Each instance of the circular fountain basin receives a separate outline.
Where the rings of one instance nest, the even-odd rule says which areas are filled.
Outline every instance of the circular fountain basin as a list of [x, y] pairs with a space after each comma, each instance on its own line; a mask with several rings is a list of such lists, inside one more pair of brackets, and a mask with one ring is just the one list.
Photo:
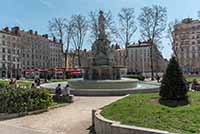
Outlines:
[[76, 79], [70, 80], [68, 81], [69, 85], [72, 89], [124, 89], [133, 88], [137, 87], [137, 82], [139, 81], [135, 79], [131, 79], [123, 78], [120, 80], [91, 80]]
[[[107, 82], [106, 84], [117, 84], [114, 86], [113, 85], [111, 89], [110, 85], [109, 88], [104, 88], [108, 86], [105, 86], [101, 81], [101, 84], [98, 89], [97, 86], [94, 88], [93, 89], [91, 85], [90, 88], [85, 88], [89, 85], [85, 85], [84, 83], [80, 83], [82, 84], [82, 88], [80, 84], [79, 87], [80, 88], [75, 88], [71, 87], [71, 94], [78, 96], [118, 96], [130, 94], [137, 93], [148, 93], [159, 92], [160, 84], [161, 83], [143, 82], [135, 80], [134, 79], [134, 84], [128, 88], [126, 87], [129, 87], [125, 84], [121, 85], [118, 84], [122, 84], [121, 83], [116, 81], [116, 83]], [[71, 82], [73, 83], [74, 81], [78, 82], [79, 81], [83, 82], [83, 80], [81, 79], [77, 79], [75, 80], [69, 80], [69, 82], [61, 82], [42, 84], [41, 87], [43, 88], [50, 89], [48, 90], [52, 93], [55, 93], [55, 89], [58, 84], [61, 84], [62, 89], [63, 88], [68, 84]], [[100, 86], [102, 87], [103, 85], [103, 88], [100, 88]], [[120, 87], [122, 88], [120, 90], [119, 87]], [[125, 79], [123, 80], [127, 80], [129, 79]], [[112, 88], [114, 87], [118, 87], [116, 88]], [[85, 86], [85, 87], [83, 86], [84, 84]], [[118, 85], [119, 85], [119, 86], [115, 86]], [[77, 84], [76, 82], [75, 84]]]

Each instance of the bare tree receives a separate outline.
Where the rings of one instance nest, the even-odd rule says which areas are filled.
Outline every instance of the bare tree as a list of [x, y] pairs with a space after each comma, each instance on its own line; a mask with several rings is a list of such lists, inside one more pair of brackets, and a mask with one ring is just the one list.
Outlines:
[[128, 52], [127, 48], [130, 43], [132, 40], [134, 34], [137, 29], [136, 25], [135, 24], [134, 8], [122, 8], [119, 14], [118, 13], [119, 21], [120, 25], [119, 30], [117, 33], [117, 36], [125, 46], [125, 62], [128, 63], [127, 60], [128, 56]]
[[[99, 11], [97, 10], [93, 11], [92, 10], [89, 14], [89, 23], [90, 37], [90, 41], [93, 42], [98, 39], [98, 33], [99, 35], [98, 27], [98, 23]], [[114, 34], [116, 31], [116, 29], [114, 25], [114, 21], [113, 19], [112, 12], [110, 11], [106, 11], [108, 12], [104, 12], [105, 22], [105, 28], [106, 34], [110, 40], [114, 40]]]
[[52, 36], [57, 38], [58, 39], [63, 43], [64, 43], [64, 41], [66, 33], [66, 29], [67, 19], [65, 18], [54, 18], [51, 20], [49, 20], [49, 31]]
[[67, 67], [66, 62], [67, 64], [67, 57], [70, 45], [71, 38], [72, 34], [72, 25], [70, 21], [66, 21], [68, 20], [65, 18], [53, 18], [53, 19], [49, 21], [49, 29], [50, 33], [52, 36], [57, 38], [58, 39], [59, 39], [63, 46], [62, 47], [63, 50], [65, 54], [65, 68]]
[[138, 18], [140, 26], [141, 37], [145, 40], [149, 41], [149, 42], [151, 45], [150, 53], [151, 65], [151, 73], [152, 81], [154, 78], [154, 74], [153, 57], [153, 47], [157, 47], [156, 45], [159, 40], [161, 39], [163, 31], [165, 30], [167, 18], [167, 12], [166, 8], [161, 6], [155, 5], [151, 6], [153, 7], [144, 7], [141, 9], [142, 11]]
[[80, 51], [81, 51], [83, 47], [84, 41], [88, 28], [86, 17], [85, 17], [81, 15], [73, 15], [72, 18], [71, 22], [73, 30], [72, 28], [72, 39], [76, 52], [77, 50], [78, 60], [78, 64], [80, 68], [81, 66]]
[[[167, 28], [167, 33], [166, 37], [169, 41], [172, 48], [173, 53], [176, 58], [177, 56], [177, 51], [175, 47], [174, 40], [174, 34], [173, 36], [174, 32], [174, 29], [175, 31], [174, 26], [180, 22], [176, 19], [175, 20], [168, 23]], [[177, 59], [178, 61], [178, 58]]]
[[66, 29], [66, 41], [65, 45], [66, 43], [65, 54], [65, 69], [67, 67], [67, 63], [68, 57], [67, 56], [69, 52], [70, 46], [71, 41], [73, 32], [72, 33], [73, 27], [73, 23], [72, 25], [71, 21], [67, 21], [69, 22], [65, 25]]

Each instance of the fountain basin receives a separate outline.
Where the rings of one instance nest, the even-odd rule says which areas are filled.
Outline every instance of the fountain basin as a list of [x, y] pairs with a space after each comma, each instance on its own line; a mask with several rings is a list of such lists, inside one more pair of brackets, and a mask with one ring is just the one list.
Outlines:
[[69, 86], [73, 89], [124, 89], [133, 88], [137, 87], [137, 84], [138, 80], [134, 79], [129, 79], [113, 80], [88, 80], [78, 79], [68, 80]]

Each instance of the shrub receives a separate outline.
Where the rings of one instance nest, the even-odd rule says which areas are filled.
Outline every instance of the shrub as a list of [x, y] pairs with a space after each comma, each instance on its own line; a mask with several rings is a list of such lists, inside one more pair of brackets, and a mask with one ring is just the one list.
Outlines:
[[0, 89], [5, 88], [8, 84], [5, 82], [0, 82]]
[[15, 113], [31, 111], [35, 110], [42, 109], [49, 107], [52, 103], [53, 102], [52, 97], [47, 90], [35, 89], [27, 89], [19, 88], [13, 89], [9, 87], [7, 88], [1, 92], [0, 93], [0, 112], [3, 113]]
[[163, 80], [161, 82], [160, 93], [161, 99], [168, 100], [176, 100], [185, 99], [188, 89], [188, 85], [187, 87], [186, 81], [183, 76], [181, 69], [175, 57], [172, 57], [168, 65], [166, 72], [163, 77]]
[[133, 75], [134, 74], [130, 75], [127, 75], [127, 78], [131, 78], [141, 80], [139, 81], [144, 81], [145, 79], [145, 77], [141, 74], [137, 74]]

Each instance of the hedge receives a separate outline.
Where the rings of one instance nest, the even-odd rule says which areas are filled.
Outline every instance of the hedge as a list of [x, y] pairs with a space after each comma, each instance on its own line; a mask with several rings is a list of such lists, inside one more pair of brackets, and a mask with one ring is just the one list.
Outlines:
[[16, 89], [9, 87], [6, 88], [0, 92], [0, 113], [16, 113], [25, 112], [42, 109], [48, 108], [53, 102], [52, 96], [50, 94], [47, 90], [36, 89], [32, 89], [16, 88]]

